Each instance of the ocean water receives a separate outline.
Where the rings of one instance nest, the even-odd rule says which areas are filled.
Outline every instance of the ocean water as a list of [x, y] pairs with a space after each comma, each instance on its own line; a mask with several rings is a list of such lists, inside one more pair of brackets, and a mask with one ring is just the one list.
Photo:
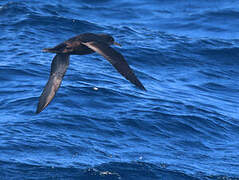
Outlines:
[[[89, 180], [110, 179], [133, 180], [137, 179], [190, 180], [234, 180], [239, 179], [239, 32], [239, 3], [235, 0], [221, 1], [211, 1], [135, 0], [67, 0], [38, 1], [16, 0], [10, 1], [2, 0], [0, 4], [0, 144], [0, 179], [85, 179]], [[113, 47], [124, 56], [148, 91], [141, 91], [127, 81], [102, 57], [96, 53], [82, 56], [71, 56], [70, 65], [56, 97], [44, 111], [36, 116], [35, 112], [39, 97], [49, 76], [51, 62], [54, 55], [42, 52], [42, 48], [51, 47], [73, 36], [86, 32], [111, 34], [123, 47]]]

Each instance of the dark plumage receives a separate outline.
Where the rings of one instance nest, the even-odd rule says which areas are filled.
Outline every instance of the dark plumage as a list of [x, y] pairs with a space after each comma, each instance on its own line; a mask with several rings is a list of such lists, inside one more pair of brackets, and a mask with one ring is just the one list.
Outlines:
[[49, 79], [40, 97], [36, 113], [40, 113], [52, 100], [54, 97], [56, 92], [60, 86], [65, 73], [69, 64], [69, 56], [74, 54], [79, 55], [83, 55], [92, 53], [96, 52], [100, 54], [108, 60], [116, 69], [116, 70], [128, 80], [142, 90], [146, 90], [140, 81], [138, 80], [133, 71], [129, 66], [122, 55], [109, 46], [114, 44], [119, 46], [110, 35], [104, 34], [100, 34], [86, 33], [72, 38], [52, 48], [47, 48], [43, 50], [45, 52], [56, 53], [51, 65], [51, 71]]

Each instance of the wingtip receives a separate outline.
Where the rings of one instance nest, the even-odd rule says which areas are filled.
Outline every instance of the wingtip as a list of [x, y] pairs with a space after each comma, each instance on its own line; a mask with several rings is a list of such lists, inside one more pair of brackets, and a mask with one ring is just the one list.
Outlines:
[[142, 85], [143, 86], [139, 86], [138, 88], [146, 92], [147, 92], [147, 89]]
[[144, 87], [140, 89], [145, 90], [143, 91], [147, 92], [147, 89]]
[[[46, 96], [42, 95], [41, 95], [38, 103], [37, 108], [35, 113], [38, 114], [44, 110], [49, 103], [50, 102], [46, 103], [44, 100], [44, 97]], [[43, 93], [44, 95], [44, 90]]]
[[40, 109], [39, 106], [35, 112], [35, 114], [39, 114], [43, 109]]
[[[138, 80], [136, 76], [135, 77], [137, 81], [132, 83], [135, 84], [140, 90], [147, 91], [147, 90], [142, 83]], [[131, 80], [131, 82], [132, 82], [132, 81]]]

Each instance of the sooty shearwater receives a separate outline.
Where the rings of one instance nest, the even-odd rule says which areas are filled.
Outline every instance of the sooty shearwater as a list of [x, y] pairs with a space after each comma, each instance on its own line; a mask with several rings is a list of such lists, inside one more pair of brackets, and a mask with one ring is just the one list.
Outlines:
[[74, 37], [52, 48], [46, 48], [42, 50], [45, 52], [56, 53], [51, 64], [51, 71], [49, 79], [39, 99], [38, 106], [36, 112], [37, 114], [41, 112], [51, 102], [60, 86], [65, 73], [68, 67], [69, 63], [69, 55], [81, 55], [90, 54], [96, 52], [104, 57], [115, 67], [118, 72], [128, 80], [139, 88], [146, 91], [145, 87], [142, 84], [137, 78], [133, 71], [129, 66], [123, 56], [112, 48], [111, 49], [110, 45], [121, 45], [114, 41], [114, 40], [110, 35], [106, 34], [100, 34], [86, 33]]

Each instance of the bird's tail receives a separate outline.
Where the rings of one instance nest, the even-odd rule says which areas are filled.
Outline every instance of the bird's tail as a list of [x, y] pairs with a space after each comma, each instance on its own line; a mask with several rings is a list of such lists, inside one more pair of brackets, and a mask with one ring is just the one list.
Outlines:
[[44, 48], [43, 51], [44, 52], [57, 53], [59, 52], [54, 48]]

